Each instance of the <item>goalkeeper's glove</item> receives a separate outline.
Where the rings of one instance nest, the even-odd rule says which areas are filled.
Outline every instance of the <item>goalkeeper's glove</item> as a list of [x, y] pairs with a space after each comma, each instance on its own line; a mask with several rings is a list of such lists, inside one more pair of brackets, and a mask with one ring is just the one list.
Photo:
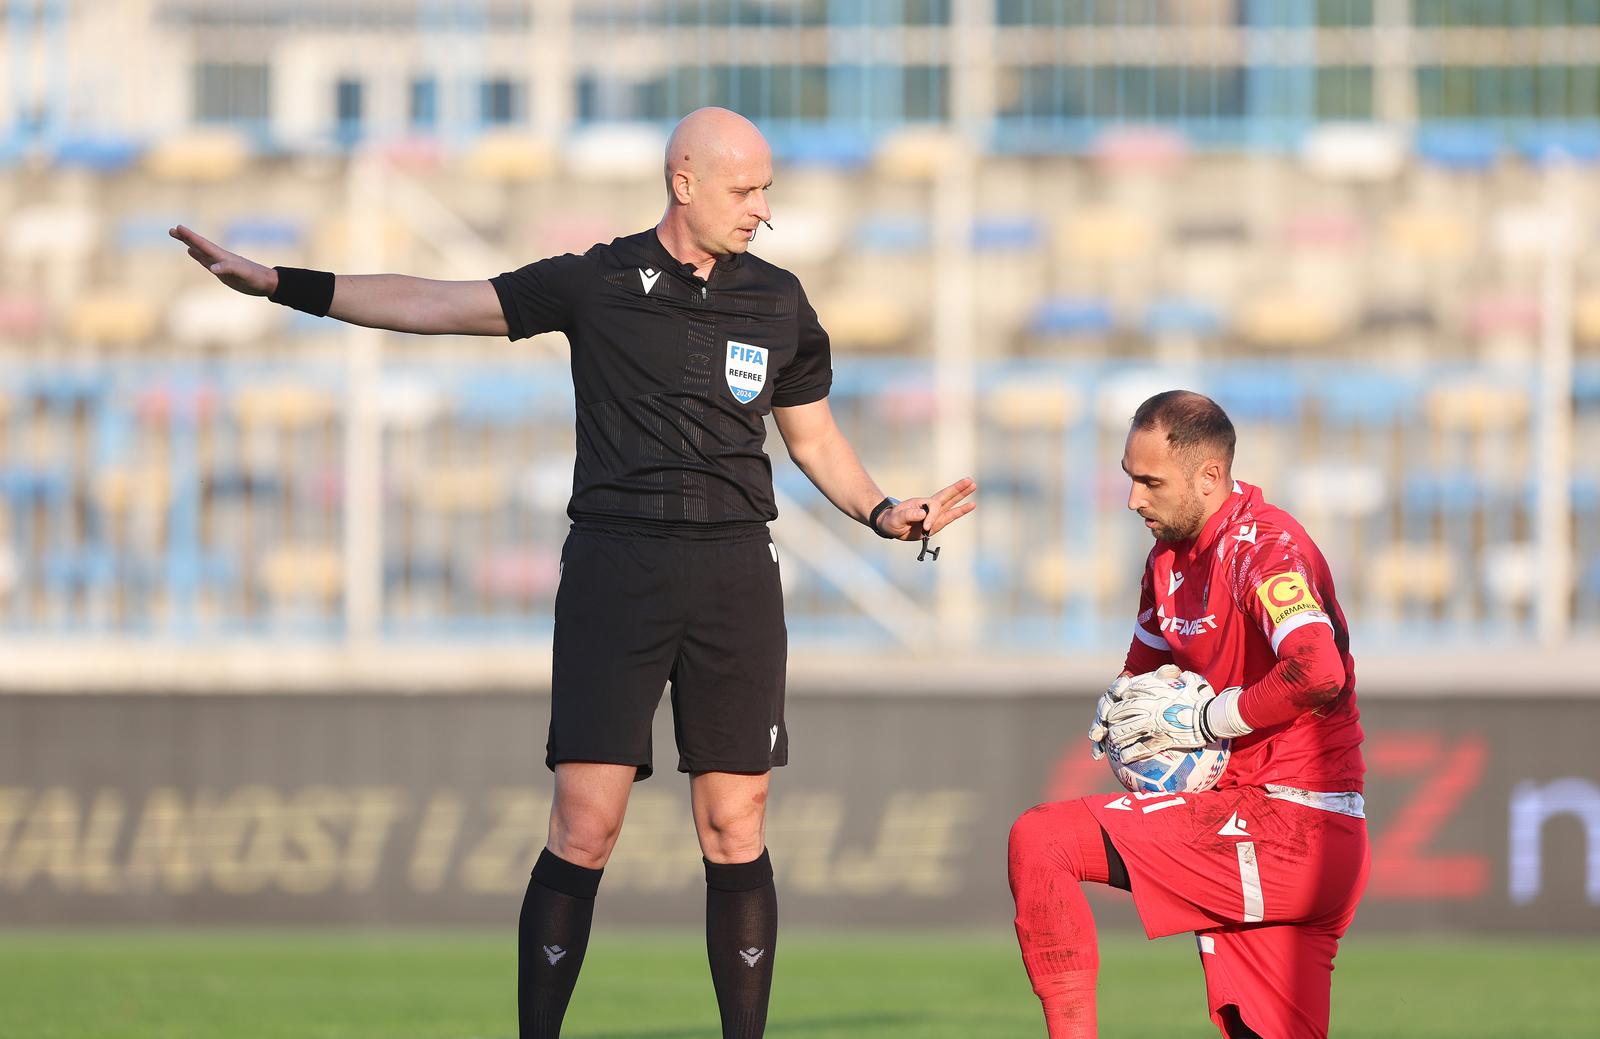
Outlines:
[[1124, 763], [1136, 763], [1169, 749], [1193, 749], [1212, 743], [1217, 738], [1207, 725], [1204, 708], [1216, 693], [1203, 676], [1191, 671], [1181, 671], [1176, 665], [1166, 664], [1154, 671], [1134, 678], [1105, 715], [1108, 746], [1115, 747]]
[[1107, 751], [1106, 739], [1108, 734], [1107, 716], [1112, 708], [1120, 700], [1133, 681], [1133, 676], [1121, 675], [1113, 681], [1097, 702], [1094, 719], [1087, 733], [1091, 744], [1091, 755], [1094, 760], [1100, 760]]

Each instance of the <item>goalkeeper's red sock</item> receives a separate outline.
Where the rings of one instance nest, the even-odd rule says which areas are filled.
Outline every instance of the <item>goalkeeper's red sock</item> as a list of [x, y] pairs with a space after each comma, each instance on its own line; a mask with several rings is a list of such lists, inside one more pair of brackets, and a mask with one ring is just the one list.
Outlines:
[[1100, 826], [1080, 801], [1063, 801], [1037, 807], [1022, 815], [1012, 827], [1009, 845], [1009, 878], [1016, 905], [1015, 926], [1026, 970], [1043, 1006], [1050, 1039], [1093, 1039], [1097, 1036], [1095, 994], [1099, 960], [1094, 920], [1080, 881], [1107, 882], [1109, 869]]

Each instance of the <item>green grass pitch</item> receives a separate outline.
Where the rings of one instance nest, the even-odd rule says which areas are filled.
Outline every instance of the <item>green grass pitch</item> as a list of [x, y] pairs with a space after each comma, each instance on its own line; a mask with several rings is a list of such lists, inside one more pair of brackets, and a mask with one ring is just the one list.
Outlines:
[[[514, 1036], [514, 951], [510, 932], [130, 931], [0, 932], [0, 1034], [11, 1039], [504, 1039]], [[1042, 1036], [1041, 1020], [1009, 933], [821, 932], [790, 928], [781, 941], [769, 1035], [776, 1039], [1003, 1039]], [[1595, 1036], [1600, 1012], [1600, 940], [1363, 936], [1347, 939], [1335, 974], [1333, 1035], [1345, 1039]], [[714, 1039], [718, 1034], [702, 940], [692, 933], [603, 931], [595, 936], [564, 1033], [573, 1039]], [[1215, 1035], [1204, 1015], [1201, 974], [1190, 937], [1152, 942], [1118, 935], [1104, 938], [1100, 1000], [1102, 1037], [1200, 1038]]]

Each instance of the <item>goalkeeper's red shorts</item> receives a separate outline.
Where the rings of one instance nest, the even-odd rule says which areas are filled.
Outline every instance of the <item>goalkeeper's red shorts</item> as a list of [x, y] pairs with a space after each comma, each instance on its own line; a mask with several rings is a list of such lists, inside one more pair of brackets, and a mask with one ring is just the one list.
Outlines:
[[1083, 799], [1127, 865], [1133, 899], [1150, 938], [1196, 931], [1211, 1016], [1224, 1031], [1224, 1008], [1232, 1005], [1249, 1028], [1269, 1039], [1328, 1036], [1331, 974], [1337, 944], [1352, 919], [1368, 875], [1369, 853], [1364, 819], [1270, 796], [1264, 788], [1246, 787], [1179, 795], [1107, 794]]

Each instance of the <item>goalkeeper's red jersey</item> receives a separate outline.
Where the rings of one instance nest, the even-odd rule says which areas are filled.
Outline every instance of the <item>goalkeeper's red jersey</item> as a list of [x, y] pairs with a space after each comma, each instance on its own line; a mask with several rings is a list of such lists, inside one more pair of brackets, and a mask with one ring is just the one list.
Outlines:
[[1275, 784], [1315, 791], [1362, 791], [1364, 771], [1354, 669], [1347, 625], [1336, 598], [1333, 578], [1323, 556], [1301, 526], [1283, 510], [1264, 501], [1259, 488], [1236, 481], [1234, 491], [1194, 540], [1157, 542], [1149, 555], [1143, 578], [1140, 609], [1128, 658], [1130, 671], [1145, 672], [1170, 659], [1180, 667], [1203, 675], [1217, 691], [1259, 682], [1276, 665], [1278, 648], [1292, 632], [1317, 623], [1331, 627], [1346, 678], [1335, 701], [1283, 724], [1263, 728], [1233, 741], [1233, 754], [1218, 788]]

